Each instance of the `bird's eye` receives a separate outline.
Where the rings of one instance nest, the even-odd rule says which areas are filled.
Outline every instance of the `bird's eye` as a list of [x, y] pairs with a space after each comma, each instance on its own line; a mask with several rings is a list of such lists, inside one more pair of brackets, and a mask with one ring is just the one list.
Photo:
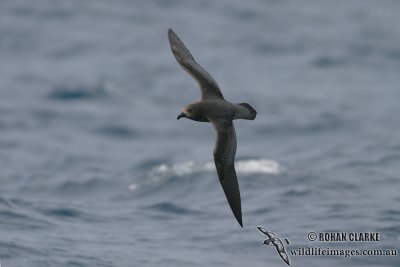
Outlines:
[[192, 112], [193, 110], [192, 109], [188, 109], [188, 112]]

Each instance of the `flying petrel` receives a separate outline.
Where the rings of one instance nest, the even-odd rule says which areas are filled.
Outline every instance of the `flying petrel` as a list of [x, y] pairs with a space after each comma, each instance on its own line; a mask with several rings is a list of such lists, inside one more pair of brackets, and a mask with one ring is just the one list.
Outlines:
[[[268, 238], [267, 240], [264, 240], [263, 244], [269, 245], [273, 245], [275, 246], [278, 253], [284, 262], [286, 262], [290, 267], [290, 262], [284, 246], [281, 240], [273, 233], [262, 227], [258, 226], [257, 229], [269, 237]], [[287, 238], [286, 241], [288, 244]]]
[[189, 73], [199, 84], [201, 91], [201, 99], [183, 108], [177, 119], [184, 117], [195, 121], [206, 122], [211, 122], [217, 133], [217, 137], [214, 149], [214, 160], [219, 178], [220, 182], [233, 213], [239, 224], [243, 227], [242, 218], [240, 192], [234, 165], [237, 144], [235, 130], [233, 120], [238, 119], [255, 120], [257, 113], [249, 104], [245, 103], [234, 104], [225, 100], [217, 83], [206, 70], [203, 69], [195, 60], [184, 44], [170, 28], [168, 34], [171, 49], [177, 61], [185, 71]]

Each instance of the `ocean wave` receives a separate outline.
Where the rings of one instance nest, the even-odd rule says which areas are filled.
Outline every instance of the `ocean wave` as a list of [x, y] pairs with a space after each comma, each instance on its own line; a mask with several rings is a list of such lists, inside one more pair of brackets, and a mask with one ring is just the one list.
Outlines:
[[400, 211], [393, 209], [388, 209], [381, 212], [381, 218], [385, 221], [399, 221], [400, 219]]
[[27, 242], [25, 243], [27, 244], [20, 244], [22, 243], [17, 241], [11, 240], [1, 240], [0, 242], [1, 260], [7, 260], [15, 258], [21, 257], [21, 255], [24, 255], [24, 257], [33, 256], [42, 256], [47, 255], [37, 247]]
[[39, 214], [32, 205], [32, 203], [15, 199], [9, 199], [1, 198], [0, 209], [0, 228], [5, 229], [26, 229], [30, 230], [37, 229], [48, 229], [52, 224], [51, 222]]
[[196, 212], [182, 207], [170, 202], [162, 202], [160, 203], [154, 204], [146, 207], [146, 209], [155, 211], [159, 212], [176, 214], [178, 215], [182, 215], [194, 213]]
[[[216, 173], [214, 162], [209, 162], [201, 164], [197, 163], [193, 161], [181, 162], [183, 163], [170, 164], [162, 163], [155, 166], [148, 172], [145, 180], [145, 184], [151, 184], [155, 181], [158, 182], [164, 178], [168, 177], [179, 178], [187, 176], [191, 176], [203, 173]], [[283, 169], [281, 165], [277, 162], [272, 160], [264, 159], [248, 159], [244, 160], [237, 160], [235, 164], [235, 169], [238, 174], [268, 174], [279, 175]], [[131, 183], [129, 186], [129, 191], [135, 191], [143, 185], [139, 182], [135, 183]]]
[[43, 210], [43, 214], [53, 217], [72, 218], [82, 217], [83, 213], [76, 209], [70, 208], [52, 208], [54, 209], [49, 209]]
[[96, 84], [66, 84], [55, 86], [52, 90], [48, 95], [48, 99], [49, 98], [54, 100], [65, 101], [88, 99], [100, 98], [105, 97], [109, 94], [110, 90], [110, 86], [106, 83], [98, 83]]
[[318, 57], [313, 61], [313, 65], [316, 67], [323, 68], [334, 67], [343, 65], [347, 63], [346, 58], [338, 56], [328, 55], [322, 55]]
[[[215, 166], [213, 162], [209, 162], [202, 164], [197, 164], [191, 160], [186, 162], [169, 165], [167, 164], [162, 164], [153, 168], [151, 172], [154, 175], [171, 175], [182, 176], [205, 172], [215, 172]], [[281, 170], [281, 166], [276, 162], [271, 160], [265, 159], [251, 159], [247, 160], [239, 160], [235, 162], [235, 168], [237, 173], [248, 174], [262, 173], [267, 174], [279, 174]]]
[[137, 131], [136, 131], [130, 127], [125, 125], [106, 125], [101, 127], [100, 127], [95, 131], [98, 133], [108, 137], [119, 139], [130, 139], [138, 136], [138, 135]]
[[77, 194], [82, 193], [95, 192], [104, 188], [109, 188], [111, 182], [108, 180], [104, 178], [95, 176], [96, 177], [81, 178], [83, 179], [77, 180], [66, 180], [56, 185], [55, 184], [54, 190], [59, 193], [69, 194], [72, 193]]
[[304, 196], [311, 193], [311, 191], [309, 187], [305, 186], [294, 186], [293, 188], [289, 189], [285, 192], [285, 195], [288, 197], [297, 197]]
[[11, 207], [12, 205], [12, 203], [7, 199], [0, 196], [0, 207], [2, 206]]
[[321, 132], [332, 131], [337, 131], [351, 125], [349, 119], [344, 117], [340, 114], [336, 112], [321, 112], [317, 114], [310, 114], [309, 118], [301, 119], [285, 118], [270, 124], [261, 126], [258, 127], [258, 132], [263, 134], [266, 133], [270, 134], [289, 135], [295, 135], [307, 133], [308, 134], [316, 134]]

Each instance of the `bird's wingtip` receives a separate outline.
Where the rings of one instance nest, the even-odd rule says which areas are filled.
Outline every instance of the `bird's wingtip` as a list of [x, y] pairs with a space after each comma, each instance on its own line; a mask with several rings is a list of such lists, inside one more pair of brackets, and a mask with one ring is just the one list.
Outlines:
[[174, 31], [170, 28], [168, 28], [168, 35], [170, 38], [175, 35], [176, 35]]
[[168, 38], [171, 45], [171, 47], [174, 51], [174, 46], [179, 42], [179, 38], [174, 31], [170, 28], [168, 30]]
[[262, 233], [267, 234], [267, 229], [263, 228], [265, 227], [257, 226], [257, 229], [262, 232]]
[[239, 208], [239, 211], [235, 210], [232, 209], [232, 210], [237, 221], [242, 228], [243, 228], [243, 224], [241, 211]]

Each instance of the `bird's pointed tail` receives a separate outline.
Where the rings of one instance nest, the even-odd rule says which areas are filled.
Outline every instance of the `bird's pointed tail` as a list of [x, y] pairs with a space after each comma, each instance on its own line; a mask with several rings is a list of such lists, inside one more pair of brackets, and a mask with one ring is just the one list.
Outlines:
[[239, 119], [254, 120], [256, 117], [257, 113], [255, 109], [250, 105], [247, 103], [238, 103], [237, 105], [236, 103], [235, 114], [235, 119]]

